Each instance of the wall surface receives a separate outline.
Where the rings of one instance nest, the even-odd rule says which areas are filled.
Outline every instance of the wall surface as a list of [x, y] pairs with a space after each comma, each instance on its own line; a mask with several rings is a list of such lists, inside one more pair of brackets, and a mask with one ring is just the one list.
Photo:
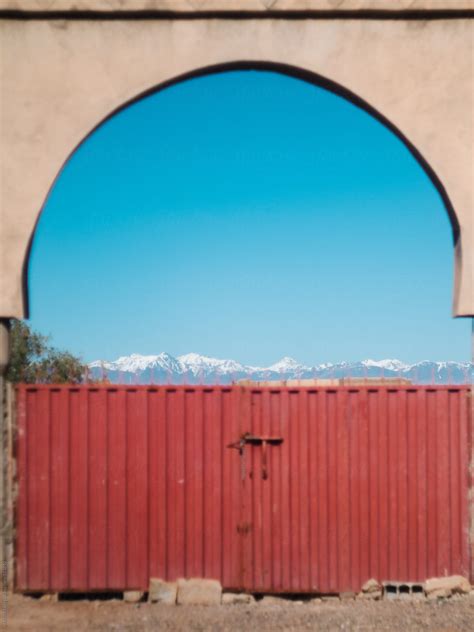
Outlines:
[[222, 11], [317, 11], [382, 10], [386, 11], [417, 10], [434, 10], [439, 11], [469, 9], [473, 7], [472, 0], [1, 0], [0, 7], [4, 8], [30, 11], [39, 10], [48, 12], [69, 10], [74, 11], [88, 10], [101, 11], [107, 13], [118, 11], [122, 12], [139, 10], [185, 12]]
[[[449, 210], [456, 238], [453, 310], [457, 316], [474, 315], [474, 233], [473, 224], [474, 185], [473, 140], [474, 80], [473, 68], [474, 22], [466, 10], [455, 17], [430, 13], [429, 9], [448, 10], [472, 8], [472, 2], [398, 1], [381, 3], [376, 0], [287, 0], [246, 2], [146, 0], [120, 2], [97, 0], [60, 1], [26, 0], [0, 0], [0, 146], [0, 317], [23, 316], [27, 310], [24, 287], [28, 248], [40, 210], [59, 171], [76, 147], [107, 117], [143, 93], [188, 74], [210, 67], [239, 62], [271, 64], [288, 72], [307, 72], [306, 78], [333, 82], [332, 88], [346, 90], [373, 108], [421, 155]], [[236, 16], [224, 15], [223, 7], [258, 12], [263, 15]], [[396, 19], [387, 19], [380, 13], [366, 15], [363, 10], [401, 10]], [[191, 11], [194, 15], [154, 14], [153, 10]], [[315, 15], [302, 13], [299, 20], [284, 11], [315, 10]], [[362, 12], [344, 19], [344, 9]], [[422, 11], [415, 16], [404, 14], [403, 9]], [[74, 18], [73, 6], [86, 12]], [[106, 11], [105, 18], [86, 10]], [[139, 8], [153, 11], [140, 17]], [[134, 8], [134, 16], [119, 13]], [[205, 13], [220, 10], [218, 15]]]

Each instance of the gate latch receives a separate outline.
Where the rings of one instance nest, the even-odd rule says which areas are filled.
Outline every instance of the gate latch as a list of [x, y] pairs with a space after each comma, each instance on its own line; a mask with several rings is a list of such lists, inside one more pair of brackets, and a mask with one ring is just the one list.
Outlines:
[[283, 439], [282, 437], [266, 436], [256, 436], [247, 432], [242, 435], [239, 441], [230, 444], [226, 447], [237, 449], [243, 458], [245, 455], [244, 451], [246, 444], [257, 446], [262, 445], [262, 479], [266, 480], [268, 478], [267, 459], [267, 445], [278, 445], [282, 443]]

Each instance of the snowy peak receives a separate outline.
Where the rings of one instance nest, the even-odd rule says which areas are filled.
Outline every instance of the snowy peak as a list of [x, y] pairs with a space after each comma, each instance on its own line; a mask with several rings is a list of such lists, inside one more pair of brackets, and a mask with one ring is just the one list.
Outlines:
[[178, 356], [177, 358], [181, 363], [189, 365], [201, 365], [210, 361], [216, 361], [216, 359], [207, 356], [201, 355], [197, 353], [192, 352], [187, 354]]
[[232, 360], [222, 359], [218, 359], [194, 353], [190, 353], [184, 355], [178, 356], [178, 360], [183, 367], [183, 371], [190, 372], [194, 375], [201, 373], [207, 374], [210, 371], [218, 371], [224, 374], [240, 373], [246, 369], [241, 364]]
[[275, 371], [281, 373], [285, 373], [289, 371], [307, 370], [310, 368], [298, 362], [293, 358], [286, 356], [280, 360], [276, 363], [263, 370], [271, 371]]
[[392, 371], [398, 371], [407, 369], [411, 365], [408, 365], [396, 359], [388, 359], [377, 361], [370, 359], [361, 362], [361, 364], [367, 367], [377, 367], [382, 369], [386, 369]]

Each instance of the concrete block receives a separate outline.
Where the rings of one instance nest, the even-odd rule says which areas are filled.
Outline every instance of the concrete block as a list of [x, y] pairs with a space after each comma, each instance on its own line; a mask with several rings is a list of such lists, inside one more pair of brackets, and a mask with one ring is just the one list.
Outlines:
[[181, 605], [216, 605], [221, 603], [222, 589], [220, 582], [217, 580], [193, 578], [187, 580], [183, 579], [179, 579], [177, 583], [177, 603]]
[[383, 584], [384, 599], [391, 600], [409, 600], [424, 599], [425, 596], [422, 583], [414, 582], [384, 581]]
[[177, 582], [167, 582], [158, 578], [150, 578], [148, 600], [152, 603], [160, 603], [168, 605], [175, 605], [177, 600]]

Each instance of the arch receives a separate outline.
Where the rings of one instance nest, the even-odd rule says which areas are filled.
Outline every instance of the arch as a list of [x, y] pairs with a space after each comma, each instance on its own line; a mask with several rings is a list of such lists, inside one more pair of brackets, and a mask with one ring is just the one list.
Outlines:
[[66, 164], [79, 147], [83, 145], [94, 132], [114, 116], [142, 99], [189, 80], [211, 75], [234, 71], [261, 71], [272, 72], [301, 80], [326, 90], [347, 100], [373, 117], [398, 138], [399, 138], [416, 160], [428, 177], [438, 192], [443, 202], [451, 224], [454, 248], [458, 242], [460, 231], [460, 225], [453, 205], [443, 184], [434, 170], [418, 149], [403, 133], [400, 129], [369, 103], [345, 87], [328, 78], [306, 69], [277, 62], [243, 60], [202, 67], [180, 75], [156, 85], [138, 94], [111, 111], [91, 129], [89, 133], [77, 144], [69, 154], [58, 172], [38, 213], [34, 228], [31, 234], [23, 264], [22, 273], [22, 287], [26, 316], [29, 316], [28, 272], [32, 246], [39, 221], [50, 194], [61, 174]]

